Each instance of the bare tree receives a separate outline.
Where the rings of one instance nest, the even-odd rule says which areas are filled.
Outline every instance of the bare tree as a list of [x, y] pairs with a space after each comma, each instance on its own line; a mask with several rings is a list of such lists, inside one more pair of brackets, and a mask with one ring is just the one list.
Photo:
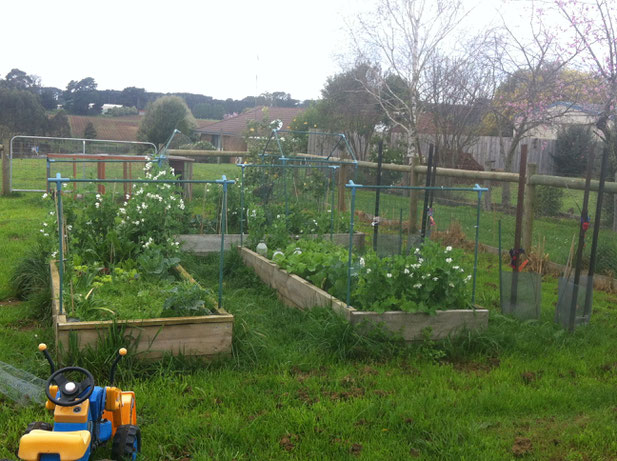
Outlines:
[[444, 44], [466, 14], [461, 0], [380, 0], [375, 11], [357, 18], [357, 23], [350, 31], [353, 41], [356, 58], [364, 62], [374, 63], [371, 85], [366, 85], [366, 90], [374, 96], [392, 125], [399, 128], [404, 134], [406, 139], [408, 157], [419, 155], [418, 118], [422, 110], [422, 102], [427, 90], [427, 83], [424, 77], [424, 71], [430, 60]]
[[483, 53], [480, 52], [485, 42], [482, 36], [469, 42], [462, 54], [452, 57], [439, 53], [433, 54], [426, 68], [425, 77], [427, 82], [426, 103], [426, 126], [422, 128], [431, 133], [432, 141], [436, 145], [440, 163], [450, 167], [456, 167], [460, 154], [476, 142], [481, 130], [481, 122], [489, 107], [492, 86], [490, 68], [481, 61]]

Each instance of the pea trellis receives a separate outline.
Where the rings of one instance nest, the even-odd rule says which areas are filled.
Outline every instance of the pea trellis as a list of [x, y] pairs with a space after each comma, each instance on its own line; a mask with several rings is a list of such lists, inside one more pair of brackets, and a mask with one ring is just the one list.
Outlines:
[[355, 206], [356, 200], [356, 193], [358, 189], [379, 190], [398, 190], [405, 191], [414, 190], [437, 191], [446, 191], [475, 192], [477, 196], [476, 216], [473, 272], [472, 276], [473, 280], [472, 287], [472, 304], [475, 303], [476, 281], [478, 258], [479, 234], [482, 197], [483, 192], [487, 192], [489, 188], [481, 187], [477, 184], [472, 188], [468, 187], [442, 187], [429, 186], [425, 187], [421, 186], [388, 186], [355, 184], [351, 179], [345, 187], [351, 190], [351, 210], [349, 232], [349, 252], [347, 268], [347, 279], [346, 302], [349, 308], [351, 294], [352, 260]]
[[222, 304], [222, 288], [224, 256], [224, 242], [226, 230], [226, 220], [228, 185], [235, 184], [235, 180], [228, 180], [224, 174], [219, 180], [170, 180], [136, 179], [127, 180], [121, 179], [78, 179], [62, 177], [58, 172], [55, 178], [48, 178], [48, 183], [55, 183], [55, 187], [57, 204], [57, 214], [59, 251], [60, 263], [58, 266], [60, 289], [58, 295], [58, 301], [59, 313], [63, 314], [63, 307], [64, 257], [63, 243], [64, 239], [62, 195], [62, 184], [79, 183], [125, 183], [129, 182], [135, 184], [216, 184], [223, 186], [223, 199], [221, 235], [219, 266], [218, 297], [218, 307], [221, 308]]

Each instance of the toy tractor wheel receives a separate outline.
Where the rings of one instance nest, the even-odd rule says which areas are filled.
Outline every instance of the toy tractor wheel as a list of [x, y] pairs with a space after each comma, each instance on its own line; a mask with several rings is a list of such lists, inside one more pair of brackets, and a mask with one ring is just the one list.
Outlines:
[[38, 422], [35, 422], [29, 423], [24, 433], [24, 434], [28, 434], [29, 433], [33, 430], [39, 430], [52, 431], [52, 425], [46, 422], [36, 421]]
[[118, 427], [114, 436], [112, 446], [112, 458], [116, 461], [122, 461], [135, 460], [138, 454], [141, 450], [141, 435], [139, 427], [134, 425], [123, 425]]

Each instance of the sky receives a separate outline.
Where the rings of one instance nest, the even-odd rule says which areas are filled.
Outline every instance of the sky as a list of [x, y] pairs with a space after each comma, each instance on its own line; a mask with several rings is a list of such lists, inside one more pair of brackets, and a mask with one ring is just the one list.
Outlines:
[[[101, 90], [136, 86], [152, 92], [183, 92], [204, 94], [219, 99], [240, 99], [266, 92], [283, 91], [300, 100], [318, 98], [327, 78], [341, 71], [341, 56], [350, 51], [347, 25], [360, 12], [370, 10], [376, 0], [176, 0], [168, 2], [135, 0], [31, 0], [2, 2], [2, 26], [3, 44], [0, 56], [0, 74], [3, 78], [13, 67], [41, 77], [41, 85], [65, 89], [69, 81], [93, 77]], [[495, 12], [490, 0], [467, 0], [475, 8], [474, 17], [477, 24], [493, 22]]]

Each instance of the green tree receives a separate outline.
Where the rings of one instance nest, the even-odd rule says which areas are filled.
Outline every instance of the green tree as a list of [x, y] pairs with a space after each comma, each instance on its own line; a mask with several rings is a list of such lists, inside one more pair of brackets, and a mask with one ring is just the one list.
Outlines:
[[83, 137], [87, 139], [94, 139], [97, 137], [97, 133], [95, 128], [92, 122], [88, 122], [88, 123], [85, 128], [84, 131]]
[[40, 103], [38, 96], [30, 91], [5, 88], [0, 88], [0, 126], [5, 134], [16, 134], [43, 135], [47, 132], [48, 126], [48, 120], [44, 109]]
[[56, 114], [49, 118], [49, 124], [48, 133], [50, 136], [61, 137], [71, 137], [71, 132], [69, 123], [67, 115], [64, 110], [59, 110]]
[[193, 115], [197, 118], [202, 119], [211, 119], [222, 120], [225, 113], [225, 106], [219, 103], [210, 102], [208, 103], [200, 103], [195, 106], [192, 111]]
[[556, 142], [555, 153], [551, 155], [554, 161], [557, 174], [564, 176], [581, 176], [586, 169], [587, 159], [591, 151], [595, 149], [597, 144], [590, 126], [573, 125], [559, 131]]
[[195, 121], [188, 107], [182, 98], [175, 96], [164, 96], [151, 103], [146, 110], [146, 114], [140, 124], [137, 136], [140, 141], [148, 141], [158, 145], [165, 143], [175, 128], [183, 133], [188, 135], [192, 130], [195, 125]]
[[370, 141], [376, 126], [384, 117], [376, 98], [365, 89], [371, 85], [370, 76], [374, 70], [372, 66], [366, 63], [361, 63], [347, 71], [328, 78], [325, 86], [322, 91], [323, 102], [317, 106], [327, 127], [328, 131], [344, 133], [351, 144], [359, 160], [367, 160]]
[[[71, 80], [67, 86], [65, 93], [64, 91], [65, 109], [70, 113], [80, 115], [86, 115], [90, 113], [100, 113], [100, 103], [96, 89], [98, 85], [92, 77], [88, 77], [79, 81]], [[92, 111], [90, 108], [90, 104], [94, 104]]]
[[22, 90], [30, 90], [39, 87], [39, 78], [33, 75], [30, 75], [20, 69], [14, 68], [6, 75], [5, 79], [2, 83], [2, 86], [13, 89]]

